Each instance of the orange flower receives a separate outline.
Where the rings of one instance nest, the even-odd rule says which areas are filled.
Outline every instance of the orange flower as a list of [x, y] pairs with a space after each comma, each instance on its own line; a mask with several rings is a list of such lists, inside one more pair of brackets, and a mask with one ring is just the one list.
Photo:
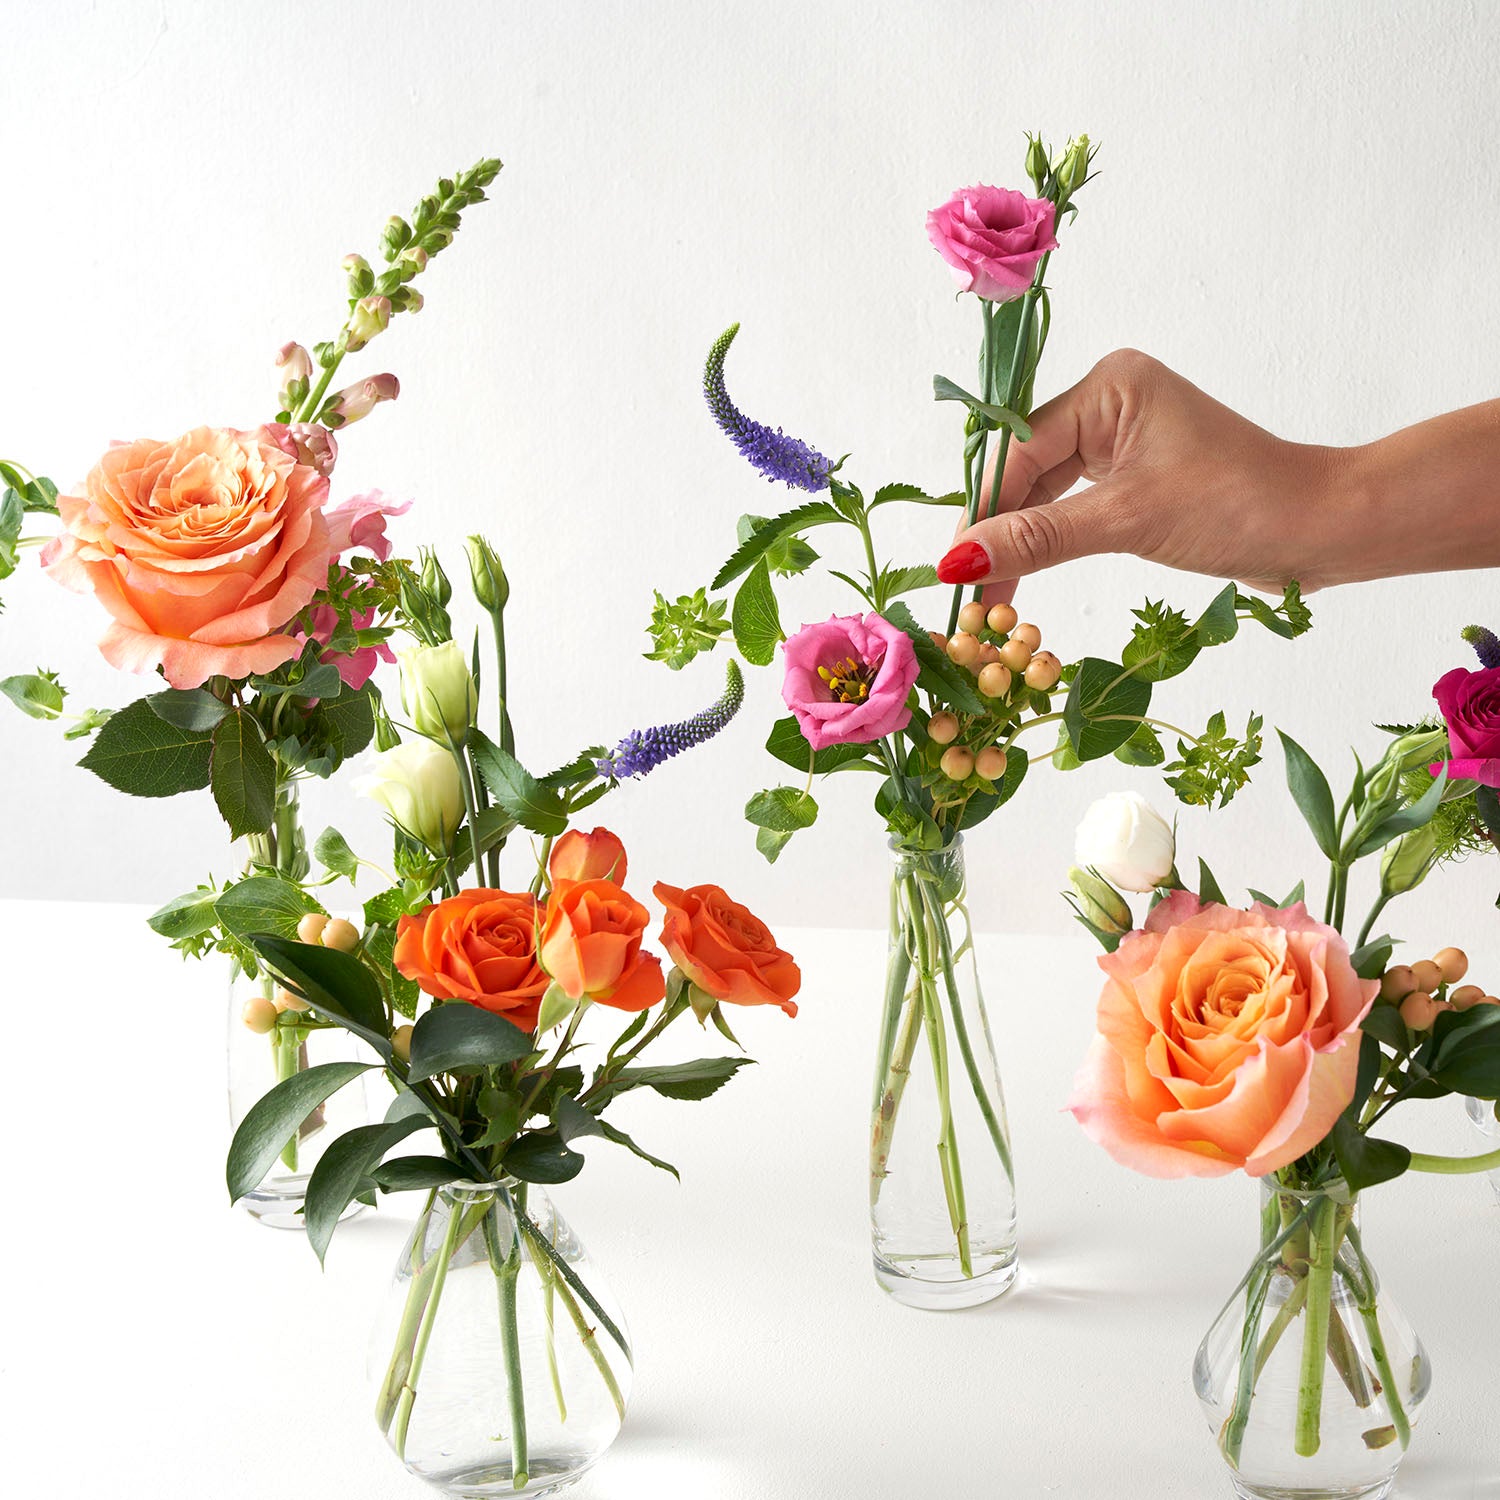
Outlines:
[[540, 1000], [549, 983], [537, 957], [536, 932], [540, 914], [537, 901], [530, 895], [473, 887], [400, 920], [393, 961], [398, 971], [436, 999], [466, 1001], [504, 1017], [528, 1032], [536, 1027]]
[[800, 990], [800, 970], [790, 955], [778, 947], [769, 929], [745, 907], [731, 900], [718, 885], [700, 885], [684, 890], [658, 882], [653, 891], [667, 909], [661, 940], [674, 962], [691, 983], [715, 999], [741, 1005], [773, 1004], [795, 1017], [798, 1008], [791, 998]]
[[586, 999], [628, 1011], [643, 1011], [664, 997], [665, 985], [659, 958], [640, 952], [641, 939], [649, 912], [611, 880], [593, 879], [558, 884], [549, 901], [539, 944], [540, 961], [547, 972], [572, 999]]
[[578, 830], [568, 830], [556, 841], [549, 863], [549, 874], [554, 885], [565, 881], [608, 880], [622, 886], [626, 878], [627, 862], [624, 847], [619, 838], [607, 829], [596, 829], [586, 835]]

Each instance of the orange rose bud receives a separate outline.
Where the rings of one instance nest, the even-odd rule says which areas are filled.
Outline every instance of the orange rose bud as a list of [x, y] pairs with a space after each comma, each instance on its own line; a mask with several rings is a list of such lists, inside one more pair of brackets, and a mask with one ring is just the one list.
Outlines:
[[661, 937], [662, 945], [689, 982], [716, 1000], [741, 1005], [775, 1004], [791, 1017], [798, 1013], [793, 998], [800, 990], [801, 974], [792, 957], [778, 946], [768, 928], [745, 907], [731, 900], [718, 885], [703, 885], [682, 889], [658, 882], [653, 891], [667, 910]]
[[639, 951], [649, 913], [613, 881], [593, 879], [556, 886], [548, 903], [538, 951], [543, 968], [573, 1000], [585, 999], [627, 1011], [643, 1011], [664, 998], [666, 988], [659, 958]]
[[609, 880], [622, 886], [626, 878], [627, 862], [624, 846], [618, 837], [606, 829], [596, 829], [586, 834], [578, 830], [568, 830], [555, 843], [547, 868], [553, 885], [564, 881]]
[[538, 962], [536, 940], [540, 911], [534, 896], [473, 887], [400, 920], [393, 956], [394, 967], [428, 994], [440, 1000], [464, 1001], [501, 1016], [528, 1032], [535, 1028], [539, 1006], [549, 980]]

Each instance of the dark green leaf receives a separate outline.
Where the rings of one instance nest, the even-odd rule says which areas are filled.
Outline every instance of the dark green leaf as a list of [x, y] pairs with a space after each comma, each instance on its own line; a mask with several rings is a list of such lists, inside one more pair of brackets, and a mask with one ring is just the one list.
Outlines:
[[343, 692], [337, 697], [329, 697], [320, 702], [313, 715], [313, 721], [327, 740], [333, 767], [365, 750], [373, 740], [375, 727], [374, 702], [377, 695], [373, 685], [368, 685], [357, 693]]
[[758, 827], [771, 829], [776, 832], [789, 834], [811, 826], [817, 819], [818, 805], [811, 795], [792, 787], [777, 787], [757, 793], [745, 806], [745, 818]]
[[305, 1119], [337, 1091], [378, 1064], [352, 1062], [337, 1062], [312, 1066], [277, 1084], [251, 1108], [235, 1133], [228, 1153], [226, 1176], [231, 1201], [236, 1201], [258, 1186], [289, 1140], [293, 1137]]
[[519, 824], [538, 834], [556, 837], [567, 828], [567, 815], [561, 798], [557, 792], [538, 781], [519, 762], [476, 729], [470, 731], [469, 744], [472, 755], [486, 786], [496, 802]]
[[517, 1138], [507, 1150], [503, 1159], [503, 1168], [506, 1173], [523, 1181], [544, 1184], [554, 1184], [568, 1181], [577, 1176], [584, 1164], [584, 1156], [569, 1149], [554, 1132], [532, 1132]]
[[919, 486], [900, 482], [894, 482], [878, 487], [869, 503], [869, 508], [873, 509], [883, 504], [900, 501], [914, 501], [931, 502], [932, 498]]
[[369, 1169], [367, 1175], [386, 1193], [429, 1189], [467, 1178], [465, 1170], [445, 1157], [424, 1155], [398, 1157]]
[[1393, 940], [1387, 936], [1380, 936], [1355, 949], [1350, 955], [1350, 963], [1361, 979], [1377, 979], [1382, 977], [1390, 963], [1394, 945]]
[[1478, 1099], [1500, 1100], [1500, 1025], [1490, 1024], [1466, 1033], [1460, 1046], [1453, 1047], [1450, 1053], [1434, 1071], [1434, 1079], [1444, 1089]]
[[938, 401], [957, 401], [987, 418], [993, 423], [1010, 427], [1020, 441], [1025, 442], [1030, 440], [1031, 430], [1028, 424], [1020, 414], [1003, 406], [985, 402], [967, 392], [945, 376], [933, 376], [934, 399]]
[[322, 1263], [338, 1221], [373, 1169], [388, 1150], [415, 1131], [430, 1127], [430, 1121], [413, 1116], [392, 1124], [372, 1124], [349, 1129], [330, 1143], [315, 1166], [307, 1183], [304, 1205], [304, 1224], [310, 1244]]
[[277, 771], [254, 719], [242, 710], [234, 710], [221, 720], [212, 735], [211, 786], [215, 802], [228, 827], [232, 838], [261, 833], [270, 827], [275, 814]]
[[813, 772], [820, 775], [829, 773], [846, 764], [866, 760], [872, 751], [870, 746], [858, 744], [828, 746], [814, 755], [794, 716], [788, 716], [775, 722], [766, 743], [766, 749], [776, 758], [796, 770], [807, 772], [811, 759]]
[[1287, 784], [1296, 803], [1322, 852], [1331, 860], [1337, 859], [1338, 852], [1333, 795], [1326, 777], [1313, 759], [1301, 746], [1282, 731], [1278, 731], [1285, 755]]
[[168, 690], [151, 695], [145, 700], [157, 716], [177, 728], [196, 734], [211, 732], [230, 711], [230, 705], [202, 688], [187, 690]]
[[208, 734], [181, 730], [157, 716], [147, 699], [140, 699], [113, 714], [101, 729], [79, 764], [95, 773], [108, 784], [127, 794], [145, 797], [165, 797], [209, 786], [212, 742]]
[[228, 888], [217, 897], [215, 909], [218, 920], [230, 934], [244, 941], [259, 933], [269, 933], [289, 941], [295, 939], [298, 924], [303, 917], [311, 913], [327, 914], [317, 901], [296, 883], [271, 875], [249, 877]]
[[1092, 657], [1082, 660], [1064, 706], [1064, 723], [1070, 744], [1082, 763], [1108, 755], [1132, 738], [1148, 708], [1151, 696], [1151, 684], [1126, 674], [1123, 665]]
[[1357, 1192], [1402, 1175], [1410, 1166], [1411, 1154], [1409, 1149], [1397, 1143], [1363, 1135], [1344, 1115], [1334, 1125], [1331, 1140], [1342, 1176], [1352, 1190]]
[[1399, 1052], [1407, 1046], [1408, 1032], [1396, 1006], [1377, 1002], [1366, 1015], [1361, 1023], [1361, 1030]]
[[731, 617], [736, 646], [746, 661], [754, 665], [767, 666], [774, 660], [776, 646], [783, 638], [776, 600], [771, 584], [767, 561], [763, 556], [752, 568], [735, 595]]
[[435, 1005], [417, 1021], [412, 1036], [408, 1080], [415, 1083], [445, 1071], [476, 1071], [523, 1059], [533, 1051], [532, 1037], [504, 1018], [462, 1001]]
[[751, 1063], [749, 1058], [719, 1057], [694, 1059], [683, 1063], [628, 1067], [620, 1071], [610, 1083], [608, 1091], [611, 1096], [639, 1087], [649, 1087], [665, 1097], [681, 1100], [699, 1100], [709, 1097], [733, 1077], [739, 1069]]
[[1228, 902], [1221, 888], [1206, 862], [1200, 856], [1199, 863], [1199, 900], [1204, 903], [1214, 903], [1227, 906]]
[[390, 1055], [387, 1020], [378, 980], [370, 968], [354, 955], [318, 945], [309, 945], [266, 934], [255, 934], [249, 943], [269, 968], [319, 1012], [339, 1022], [371, 1043], [384, 1058]]
[[328, 827], [315, 840], [313, 852], [315, 857], [326, 869], [351, 881], [355, 879], [360, 863], [343, 836], [336, 828]]
[[912, 642], [921, 670], [917, 685], [939, 701], [967, 714], [988, 715], [989, 707], [978, 693], [971, 675], [951, 662], [944, 651], [934, 643], [929, 632], [922, 628], [904, 604], [892, 601], [882, 613], [887, 621], [903, 631]]
[[938, 585], [940, 581], [932, 564], [921, 564], [887, 568], [882, 574], [880, 581], [881, 589], [887, 599], [906, 593]]
[[811, 527], [845, 520], [836, 507], [827, 501], [812, 501], [768, 520], [740, 545], [720, 569], [710, 587], [714, 589], [722, 588], [747, 571], [779, 540]]
[[586, 1136], [600, 1136], [604, 1134], [602, 1123], [570, 1094], [564, 1094], [557, 1099], [552, 1111], [551, 1118], [559, 1136], [565, 1145], [571, 1145], [574, 1140]]
[[638, 1145], [630, 1136], [607, 1122], [601, 1120], [596, 1122], [599, 1127], [599, 1133], [609, 1140], [625, 1147], [644, 1161], [670, 1174], [680, 1181], [680, 1175], [675, 1166], [651, 1154]]
[[1344, 1112], [1351, 1125], [1357, 1125], [1377, 1081], [1384, 1062], [1384, 1054], [1378, 1039], [1366, 1032], [1360, 1032], [1360, 1053], [1354, 1094]]
[[1422, 827], [1431, 822], [1438, 809], [1447, 786], [1447, 774], [1445, 766], [1433, 779], [1431, 785], [1417, 802], [1393, 812], [1380, 821], [1378, 825], [1359, 837], [1352, 855], [1354, 859], [1362, 858], [1411, 830]]

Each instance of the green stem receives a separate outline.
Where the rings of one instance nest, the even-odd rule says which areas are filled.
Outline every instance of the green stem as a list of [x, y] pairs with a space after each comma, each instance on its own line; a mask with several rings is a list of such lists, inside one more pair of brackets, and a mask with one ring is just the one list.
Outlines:
[[1359, 933], [1355, 948], [1363, 947], [1368, 940], [1375, 923], [1392, 897], [1382, 893], [1372, 907]]
[[1443, 1175], [1463, 1175], [1500, 1169], [1500, 1149], [1479, 1156], [1461, 1157], [1438, 1156], [1413, 1153], [1409, 1165], [1411, 1170]]
[[292, 422], [310, 422], [315, 420], [326, 392], [347, 351], [343, 346], [347, 327], [341, 332], [334, 346], [335, 352], [333, 360], [324, 370], [318, 382], [312, 389], [298, 411], [292, 414]]
[[[514, 1205], [510, 1203], [510, 1195], [502, 1191], [495, 1194], [484, 1219], [484, 1232], [491, 1270], [496, 1282], [498, 1310], [510, 1419], [512, 1486], [518, 1490], [524, 1488], [529, 1479], [527, 1427], [517, 1311], [517, 1297], [521, 1255], [520, 1235], [516, 1226], [516, 1217], [525, 1213], [524, 1196], [525, 1188], [516, 1190]], [[499, 1230], [502, 1196], [514, 1214], [502, 1260]]]
[[902, 990], [897, 992], [896, 1006], [905, 1005], [905, 1014], [891, 1054], [888, 1059], [874, 1110], [870, 1159], [870, 1202], [873, 1209], [878, 1201], [885, 1178], [897, 1116], [910, 1074], [913, 1057], [922, 1029], [923, 1013], [919, 988], [906, 997], [904, 989], [911, 967], [911, 957], [903, 939], [900, 955], [892, 953], [891, 966], [900, 968]]
[[588, 1324], [578, 1303], [565, 1284], [556, 1287], [582, 1344], [598, 1370], [619, 1416], [623, 1422], [625, 1414], [625, 1400], [604, 1350], [600, 1345], [597, 1330]]
[[543, 1305], [547, 1337], [547, 1356], [550, 1380], [560, 1421], [567, 1422], [567, 1407], [562, 1388], [555, 1344], [554, 1306], [556, 1298], [556, 1277], [549, 1262], [540, 1256], [529, 1240], [523, 1240], [543, 1287]]
[[[621, 1351], [630, 1357], [630, 1345], [626, 1336], [564, 1259], [558, 1255], [528, 1216], [522, 1215], [518, 1220], [521, 1231], [541, 1253], [545, 1255], [556, 1271], [596, 1318]], [[559, 1287], [560, 1295], [564, 1288]]]
[[1314, 1207], [1310, 1227], [1307, 1305], [1298, 1393], [1294, 1449], [1299, 1456], [1312, 1457], [1318, 1452], [1321, 1440], [1321, 1413], [1325, 1371], [1327, 1360], [1335, 1250], [1335, 1232], [1337, 1205], [1325, 1198]]
[[1365, 1255], [1358, 1230], [1351, 1225], [1347, 1237], [1360, 1263], [1366, 1282], [1365, 1293], [1359, 1301], [1359, 1309], [1364, 1322], [1373, 1357], [1400, 1447], [1404, 1451], [1410, 1443], [1410, 1422], [1402, 1401], [1379, 1321], [1376, 1299], [1376, 1279], [1373, 1269]]
[[514, 754], [514, 735], [512, 719], [508, 707], [508, 677], [506, 643], [502, 610], [491, 610], [495, 647], [497, 670], [496, 676], [499, 704], [501, 748], [509, 754]]
[[[1248, 1287], [1246, 1317], [1242, 1332], [1240, 1366], [1235, 1398], [1220, 1437], [1221, 1448], [1231, 1466], [1237, 1468], [1253, 1393], [1254, 1379], [1258, 1369], [1252, 1358], [1262, 1314], [1274, 1271], [1272, 1266], [1261, 1267], [1259, 1258]], [[1269, 1196], [1262, 1206], [1261, 1223], [1261, 1257], [1265, 1256], [1268, 1245], [1274, 1240], [1279, 1221], [1278, 1202]]]
[[[425, 1309], [436, 1264], [436, 1256], [431, 1256], [414, 1269], [392, 1353], [376, 1404], [376, 1419], [382, 1433], [388, 1433], [395, 1413], [399, 1396], [409, 1374], [415, 1338]], [[414, 1235], [415, 1252], [420, 1255], [436, 1196], [436, 1189], [429, 1191], [425, 1205], [418, 1218]]]
[[459, 1241], [460, 1223], [464, 1216], [459, 1205], [453, 1203], [443, 1242], [435, 1257], [435, 1265], [430, 1293], [422, 1314], [412, 1352], [409, 1370], [402, 1384], [396, 1406], [394, 1447], [398, 1457], [404, 1461], [408, 1430], [422, 1368], [452, 1256]]

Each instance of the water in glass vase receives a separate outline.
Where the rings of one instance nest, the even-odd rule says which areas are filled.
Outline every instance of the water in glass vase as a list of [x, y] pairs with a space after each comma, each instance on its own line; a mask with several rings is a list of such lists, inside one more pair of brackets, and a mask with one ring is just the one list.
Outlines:
[[447, 1495], [476, 1500], [480, 1497], [553, 1495], [569, 1487], [607, 1450], [622, 1426], [633, 1374], [627, 1334], [608, 1288], [541, 1187], [509, 1181], [491, 1184], [453, 1184], [431, 1194], [397, 1266], [392, 1289], [372, 1338], [369, 1356], [377, 1425], [406, 1469]]
[[[1487, 1152], [1500, 1148], [1500, 1118], [1496, 1118], [1500, 1106], [1490, 1101], [1470, 1098], [1465, 1101], [1467, 1113], [1485, 1143], [1482, 1149]], [[1500, 1202], [1500, 1168], [1486, 1174], [1497, 1202]]]
[[915, 851], [893, 845], [889, 955], [873, 1098], [870, 1158], [870, 1200], [874, 1269], [877, 1283], [899, 1302], [923, 1309], [961, 1308], [993, 1300], [1013, 1285], [1017, 1272], [1015, 1193], [1008, 1125], [990, 1029], [979, 986], [966, 892], [961, 838], [939, 851]]
[[1318, 1192], [1290, 1188], [1268, 1179], [1262, 1185], [1261, 1249], [1246, 1277], [1199, 1347], [1194, 1366], [1194, 1388], [1229, 1468], [1234, 1494], [1242, 1500], [1380, 1500], [1391, 1493], [1432, 1375], [1425, 1351], [1401, 1309], [1382, 1288], [1360, 1236], [1358, 1205], [1336, 1184]]

